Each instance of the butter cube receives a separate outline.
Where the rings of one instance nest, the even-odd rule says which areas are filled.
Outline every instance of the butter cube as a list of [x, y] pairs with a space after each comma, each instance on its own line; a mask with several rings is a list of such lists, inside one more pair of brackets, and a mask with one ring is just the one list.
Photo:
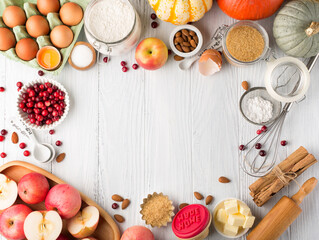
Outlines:
[[216, 215], [217, 221], [218, 221], [225, 224], [226, 222], [227, 224], [227, 215], [225, 209], [219, 209], [217, 213], [217, 217]]
[[223, 232], [225, 235], [232, 236], [236, 236], [238, 232], [239, 227], [230, 225], [226, 223], [224, 226]]
[[228, 217], [228, 224], [230, 224], [230, 225], [239, 227], [244, 225], [245, 221], [246, 220], [244, 215], [240, 214], [230, 214]]
[[234, 214], [238, 213], [238, 204], [236, 199], [232, 200], [226, 201], [224, 203], [226, 214]]
[[255, 219], [255, 217], [253, 216], [246, 216], [245, 219], [245, 221], [243, 225], [243, 228], [251, 228], [253, 226]]
[[246, 216], [250, 215], [250, 209], [246, 206], [240, 203], [239, 204], [239, 211], [242, 215], [246, 215]]

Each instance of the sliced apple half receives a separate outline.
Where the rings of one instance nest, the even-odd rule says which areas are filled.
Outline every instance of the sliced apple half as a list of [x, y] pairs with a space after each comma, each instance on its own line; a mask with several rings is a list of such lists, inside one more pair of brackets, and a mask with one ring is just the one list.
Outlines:
[[96, 229], [98, 225], [100, 214], [99, 216], [99, 212], [97, 208], [93, 206], [90, 206], [86, 207], [81, 211], [74, 217], [68, 221], [68, 230], [74, 238], [85, 238], [93, 234]]
[[18, 190], [17, 183], [14, 181], [10, 179], [5, 175], [4, 174], [0, 174], [0, 210], [3, 210], [8, 208], [14, 204], [17, 198], [18, 194]]
[[59, 236], [61, 234], [63, 225], [62, 220], [59, 214], [55, 211], [44, 211], [42, 212], [38, 211], [34, 211], [28, 215], [24, 223], [24, 232], [27, 239], [34, 240], [56, 240]]

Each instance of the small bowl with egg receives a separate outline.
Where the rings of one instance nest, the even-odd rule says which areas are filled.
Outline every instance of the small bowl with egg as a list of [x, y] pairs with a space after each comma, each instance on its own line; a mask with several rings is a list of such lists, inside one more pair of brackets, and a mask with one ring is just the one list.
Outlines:
[[235, 198], [228, 198], [221, 201], [214, 207], [213, 214], [213, 224], [217, 232], [224, 237], [233, 239], [244, 236], [252, 226], [254, 223], [255, 217], [251, 215], [251, 211], [247, 204], [240, 200]]
[[39, 65], [44, 69], [50, 71], [55, 70], [61, 65], [62, 61], [62, 57], [58, 49], [52, 46], [44, 46], [46, 47], [42, 47], [37, 53], [36, 58]]
[[170, 46], [173, 52], [177, 55], [181, 57], [185, 58], [193, 56], [199, 52], [203, 44], [203, 38], [201, 33], [197, 27], [190, 25], [183, 25], [177, 27], [171, 32], [169, 40]]

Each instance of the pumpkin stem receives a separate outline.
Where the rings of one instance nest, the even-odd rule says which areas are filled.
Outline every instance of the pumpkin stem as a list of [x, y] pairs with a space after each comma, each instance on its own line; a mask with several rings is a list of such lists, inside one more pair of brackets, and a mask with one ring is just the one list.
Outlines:
[[311, 24], [305, 31], [308, 37], [310, 37], [318, 33], [319, 33], [319, 22], [312, 22]]

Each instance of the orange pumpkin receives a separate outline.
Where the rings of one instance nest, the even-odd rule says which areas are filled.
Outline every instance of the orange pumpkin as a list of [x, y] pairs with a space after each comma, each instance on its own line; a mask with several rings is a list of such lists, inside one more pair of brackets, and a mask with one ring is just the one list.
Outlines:
[[238, 20], [256, 20], [265, 18], [269, 17], [275, 13], [280, 7], [285, 0], [217, 0], [217, 2], [222, 11], [229, 16]]

